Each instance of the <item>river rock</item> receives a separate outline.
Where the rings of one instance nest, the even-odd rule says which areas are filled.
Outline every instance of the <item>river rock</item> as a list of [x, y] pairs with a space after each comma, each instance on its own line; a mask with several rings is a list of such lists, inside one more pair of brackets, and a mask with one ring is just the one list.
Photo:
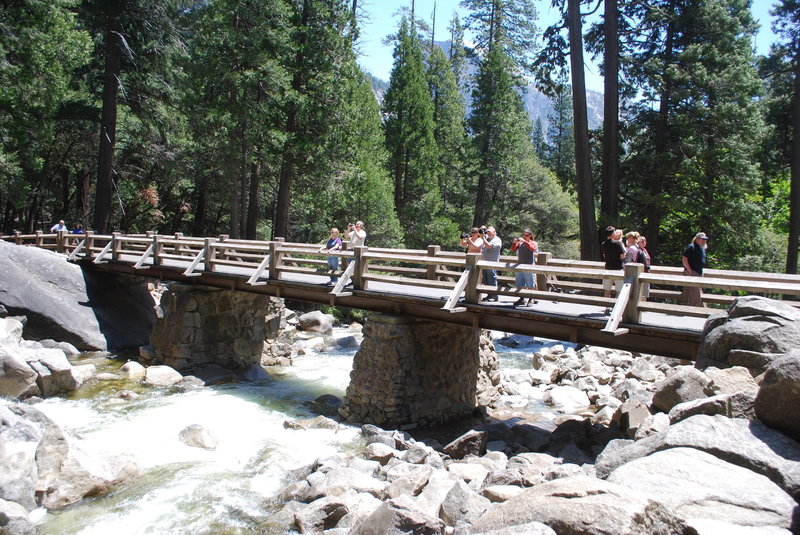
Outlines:
[[616, 484], [586, 476], [574, 476], [553, 481], [528, 489], [505, 502], [494, 507], [473, 523], [472, 528], [475, 532], [484, 532], [496, 529], [502, 529], [537, 521], [545, 524], [561, 535], [605, 535], [613, 533], [619, 535], [658, 535], [693, 534], [683, 520], [663, 505], [638, 493]]
[[678, 447], [688, 447], [707, 452], [723, 460], [767, 477], [796, 500], [800, 499], [800, 444], [757, 421], [727, 418], [719, 415], [713, 416], [697, 415], [670, 426], [666, 431], [631, 443], [625, 443], [620, 447], [614, 446], [614, 441], [598, 456], [595, 467], [598, 477], [604, 478], [621, 465], [655, 452]]
[[101, 458], [83, 451], [76, 439], [56, 425], [51, 425], [46, 430], [36, 450], [36, 462], [38, 473], [36, 488], [37, 501], [49, 509], [59, 509], [76, 502], [86, 497], [102, 494], [114, 486], [137, 474], [136, 466], [120, 459]]
[[484, 431], [479, 431], [471, 430], [455, 439], [450, 443], [444, 447], [443, 452], [447, 455], [454, 459], [462, 459], [469, 455], [480, 456], [486, 452], [486, 445], [488, 437], [488, 433]]
[[712, 367], [706, 368], [705, 373], [710, 380], [707, 389], [708, 395], [727, 394], [732, 394], [738, 392], [758, 392], [759, 386], [755, 381], [747, 368], [740, 366], [736, 366], [728, 368], [722, 369]]
[[399, 535], [410, 533], [424, 535], [445, 534], [445, 524], [438, 518], [428, 514], [415, 503], [413, 499], [407, 496], [402, 496], [385, 501], [371, 514], [357, 523], [350, 531], [348, 535], [374, 535], [378, 534]]
[[17, 503], [0, 498], [0, 532], [4, 535], [36, 535], [36, 527], [29, 517], [28, 512], [23, 506]]
[[299, 322], [298, 327], [303, 330], [311, 332], [316, 332], [326, 334], [330, 334], [333, 328], [334, 318], [332, 315], [316, 310], [302, 315], [299, 318]]
[[583, 409], [587, 408], [591, 403], [587, 395], [582, 391], [576, 388], [569, 386], [556, 386], [547, 391], [544, 397], [544, 401], [548, 403], [561, 412], [576, 413]]
[[35, 496], [35, 486], [37, 478], [36, 465], [32, 454], [27, 451], [19, 451], [10, 455], [0, 450], [0, 499], [18, 503], [29, 511], [36, 507]]
[[145, 378], [146, 374], [146, 368], [141, 364], [135, 361], [127, 361], [121, 368], [121, 370], [125, 375], [128, 380], [135, 381], [141, 380]]
[[364, 451], [365, 458], [377, 461], [381, 464], [384, 465], [393, 458], [399, 457], [400, 453], [394, 448], [382, 442], [374, 442], [367, 445]]
[[341, 428], [340, 424], [330, 418], [323, 416], [318, 416], [303, 420], [287, 420], [283, 422], [284, 428], [298, 430], [320, 429], [337, 430]]
[[774, 300], [756, 296], [738, 297], [726, 314], [709, 318], [706, 324], [702, 343], [698, 351], [696, 367], [703, 369], [712, 366], [723, 368], [733, 366], [743, 366], [749, 369], [754, 376], [765, 371], [770, 362], [800, 345], [800, 311], [787, 304]]
[[669, 412], [670, 423], [674, 424], [685, 419], [698, 414], [711, 415], [719, 414], [731, 418], [742, 418], [751, 419], [755, 418], [754, 406], [756, 393], [751, 391], [744, 391], [731, 394], [722, 394], [686, 402], [675, 405]]
[[781, 431], [796, 441], [800, 441], [800, 350], [794, 350], [788, 354], [775, 360], [769, 367], [764, 375], [762, 383], [755, 400], [755, 411], [758, 419], [770, 427]]
[[183, 376], [177, 371], [169, 366], [161, 365], [147, 367], [144, 382], [147, 386], [171, 386], [176, 384], [182, 380]]
[[695, 518], [719, 520], [738, 525], [758, 527], [773, 526], [787, 528], [791, 525], [795, 501], [774, 483], [764, 476], [722, 460], [708, 453], [696, 449], [679, 447], [657, 452], [623, 465], [612, 472], [606, 480], [622, 485], [643, 496], [649, 496], [669, 506], [689, 523]]
[[710, 380], [698, 369], [688, 366], [682, 366], [675, 369], [673, 373], [654, 385], [653, 406], [662, 411], [667, 412], [676, 405], [683, 402], [708, 396], [705, 392]]
[[67, 262], [64, 256], [39, 248], [19, 246], [1, 241], [0, 246], [0, 301], [10, 314], [28, 317], [25, 332], [30, 339], [55, 339], [67, 342], [82, 350], [101, 350], [140, 346], [147, 343], [155, 319], [154, 302], [144, 283], [132, 277], [101, 272], [83, 271], [78, 265]]
[[646, 418], [637, 429], [634, 435], [635, 440], [639, 440], [646, 437], [665, 431], [670, 425], [670, 417], [664, 413], [657, 413]]
[[478, 518], [488, 509], [491, 504], [490, 500], [480, 495], [472, 489], [463, 481], [457, 481], [448, 493], [441, 505], [439, 516], [448, 526], [454, 526], [460, 522], [470, 523], [474, 520]]
[[188, 446], [192, 447], [196, 447], [208, 450], [215, 450], [217, 446], [217, 440], [210, 431], [198, 424], [191, 424], [179, 432], [179, 439]]
[[37, 373], [24, 361], [18, 358], [0, 346], [0, 396], [15, 398], [22, 396], [36, 387], [36, 383]]
[[508, 528], [493, 529], [489, 531], [477, 532], [472, 532], [476, 535], [556, 535], [556, 532], [546, 525], [538, 522], [532, 522], [524, 524], [518, 525]]

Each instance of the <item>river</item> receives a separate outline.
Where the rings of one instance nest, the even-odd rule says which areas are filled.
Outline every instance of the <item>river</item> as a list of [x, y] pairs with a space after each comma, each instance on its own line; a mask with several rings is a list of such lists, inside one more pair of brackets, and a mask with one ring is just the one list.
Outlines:
[[[262, 382], [221, 385], [185, 392], [148, 388], [120, 381], [104, 381], [90, 384], [68, 397], [49, 398], [36, 406], [61, 425], [77, 432], [83, 439], [83, 446], [89, 453], [120, 455], [135, 461], [142, 474], [107, 495], [83, 501], [61, 511], [36, 510], [32, 514], [41, 535], [225, 534], [259, 534], [284, 533], [284, 527], [270, 520], [274, 513], [267, 501], [284, 486], [289, 471], [308, 464], [321, 457], [360, 449], [363, 444], [359, 427], [349, 426], [341, 431], [284, 429], [284, 420], [317, 416], [310, 403], [323, 393], [344, 396], [356, 348], [322, 352], [310, 351], [294, 360], [294, 366], [269, 368], [270, 379]], [[528, 339], [517, 349], [496, 345], [504, 373], [531, 367], [530, 355], [545, 342]], [[185, 446], [178, 437], [180, 431], [191, 424], [200, 424], [218, 439], [215, 451]], [[124, 357], [111, 358], [83, 357], [82, 362], [96, 363], [99, 372], [115, 371], [124, 361]], [[510, 407], [535, 411], [543, 409], [538, 399], [525, 400], [517, 396], [505, 400]], [[122, 389], [134, 390], [140, 396], [124, 402], [115, 395]], [[334, 338], [353, 333], [344, 329], [335, 329]]]

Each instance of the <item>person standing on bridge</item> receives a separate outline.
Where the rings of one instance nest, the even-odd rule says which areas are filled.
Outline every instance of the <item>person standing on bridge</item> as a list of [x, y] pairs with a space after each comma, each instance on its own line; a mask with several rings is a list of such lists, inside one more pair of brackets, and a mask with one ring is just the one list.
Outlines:
[[[621, 236], [621, 231], [612, 226], [607, 226], [606, 231], [607, 238], [601, 245], [601, 252], [605, 262], [605, 270], [623, 270], [623, 263], [626, 253], [624, 246], [619, 239]], [[603, 283], [604, 297], [611, 297], [612, 283], [616, 291], [617, 286], [616, 281], [609, 279], [603, 279]]]
[[[645, 273], [650, 273], [651, 269], [651, 257], [647, 249], [647, 240], [645, 236], [640, 236], [637, 244], [640, 250], [637, 262], [643, 263]], [[641, 300], [646, 301], [649, 296], [650, 284], [648, 283], [642, 283]]]
[[[342, 245], [342, 241], [340, 237], [338, 228], [333, 227], [330, 232], [330, 237], [322, 248], [320, 248], [320, 253], [328, 253], [340, 250]], [[340, 257], [336, 256], [328, 256], [327, 259], [328, 270], [332, 272], [328, 285], [335, 285], [339, 280], [337, 276], [335, 276], [335, 272], [339, 270]]]
[[[526, 228], [523, 232], [521, 237], [516, 238], [512, 243], [511, 251], [517, 253], [518, 263], [521, 265], [531, 265], [535, 264], [535, 255], [538, 251], [538, 244], [534, 240], [532, 231]], [[515, 287], [522, 289], [536, 289], [534, 274], [529, 272], [517, 272], [515, 275]], [[514, 306], [522, 306], [526, 301], [525, 297], [520, 297], [514, 304]], [[523, 306], [529, 306], [537, 301], [532, 298], [528, 298], [527, 303]]]
[[[496, 234], [495, 228], [490, 226], [486, 228], [482, 236], [483, 243], [481, 248], [482, 260], [492, 262], [499, 262], [502, 245], [502, 240]], [[483, 269], [483, 281], [484, 285], [493, 286], [497, 287], [497, 274], [495, 269]], [[488, 295], [482, 301], [498, 301], [498, 297], [495, 293], [494, 295]]]
[[68, 229], [66, 225], [64, 220], [60, 220], [60, 221], [52, 226], [50, 230], [52, 233], [56, 233], [62, 231], [68, 231]]
[[344, 235], [346, 239], [348, 239], [351, 247], [364, 246], [367, 234], [364, 228], [364, 223], [357, 220], [355, 224], [351, 223], [348, 224], [348, 228]]
[[[684, 275], [698, 277], [702, 277], [707, 261], [706, 249], [709, 238], [704, 232], [699, 232], [685, 249], [683, 253], [682, 262], [684, 269]], [[703, 307], [702, 296], [702, 291], [700, 287], [684, 287], [681, 296], [684, 305]]]
[[473, 227], [471, 230], [469, 235], [461, 239], [461, 245], [467, 248], [467, 253], [481, 253], [483, 243], [482, 236], [477, 227]]

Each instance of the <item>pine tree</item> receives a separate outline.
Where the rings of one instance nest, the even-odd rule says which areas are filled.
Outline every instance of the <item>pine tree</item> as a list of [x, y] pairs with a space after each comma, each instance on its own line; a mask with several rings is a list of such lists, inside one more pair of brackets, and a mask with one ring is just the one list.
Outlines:
[[433, 106], [425, 77], [421, 45], [413, 27], [404, 16], [401, 21], [394, 52], [394, 63], [390, 78], [390, 86], [384, 98], [383, 107], [386, 143], [389, 154], [389, 171], [393, 178], [395, 206], [406, 236], [406, 244], [413, 247], [421, 247], [442, 239], [452, 229], [440, 227], [442, 222], [434, 219], [441, 215], [441, 198], [438, 187], [442, 170], [439, 160], [439, 151], [434, 135]]

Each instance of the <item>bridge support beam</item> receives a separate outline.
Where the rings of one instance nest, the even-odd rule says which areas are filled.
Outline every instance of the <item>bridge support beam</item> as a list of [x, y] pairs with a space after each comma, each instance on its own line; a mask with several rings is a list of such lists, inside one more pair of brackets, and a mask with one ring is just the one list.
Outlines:
[[479, 329], [436, 322], [417, 321], [411, 318], [385, 315], [372, 315], [363, 329], [364, 339], [354, 359], [351, 381], [339, 413], [342, 417], [352, 423], [370, 423], [387, 427], [401, 427], [412, 424], [423, 426], [437, 425], [472, 413], [476, 406], [488, 404], [499, 382], [499, 362], [489, 335]]
[[197, 366], [214, 363], [232, 370], [245, 370], [254, 364], [259, 365], [265, 338], [265, 317], [269, 313], [270, 300], [269, 296], [189, 284], [171, 283], [162, 296], [157, 319], [150, 338], [150, 346], [142, 347], [140, 354], [146, 364], [165, 364], [181, 371], [185, 371]]

